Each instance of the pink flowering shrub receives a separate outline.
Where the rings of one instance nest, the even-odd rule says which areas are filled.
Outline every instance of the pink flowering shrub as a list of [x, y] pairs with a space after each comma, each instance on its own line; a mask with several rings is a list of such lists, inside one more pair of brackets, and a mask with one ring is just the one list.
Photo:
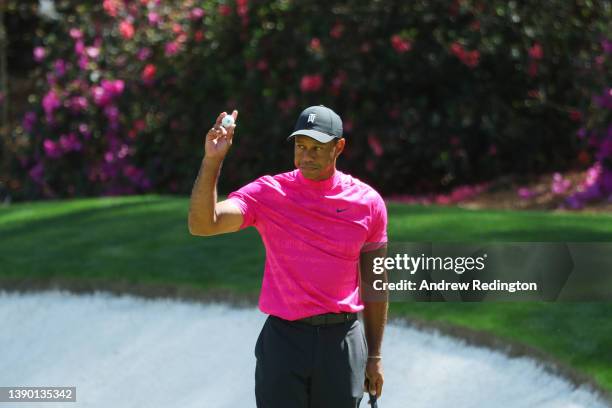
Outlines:
[[[202, 136], [205, 128], [187, 127], [188, 123], [200, 115], [204, 104], [194, 106], [187, 115], [186, 107], [194, 103], [201, 103], [206, 93], [206, 86], [184, 92], [187, 83], [202, 84], [195, 77], [203, 74], [187, 67], [200, 65], [211, 45], [203, 46], [204, 33], [213, 22], [205, 20], [207, 11], [214, 14], [216, 8], [209, 2], [205, 8], [188, 1], [167, 8], [158, 0], [125, 1], [119, 0], [84, 3], [75, 9], [61, 9], [57, 11], [72, 16], [67, 24], [54, 27], [33, 47], [33, 60], [39, 64], [33, 75], [38, 81], [39, 93], [29, 97], [33, 102], [15, 133], [15, 138], [28, 140], [18, 153], [18, 160], [28, 177], [25, 181], [27, 195], [57, 196], [101, 194], [130, 194], [159, 189], [177, 192], [181, 188], [180, 181], [192, 177], [182, 165]], [[202, 92], [202, 98], [193, 98], [194, 92]]]
[[590, 101], [585, 104], [584, 110], [588, 120], [584, 119], [581, 113], [575, 118], [582, 126], [577, 133], [578, 139], [582, 141], [584, 150], [582, 151], [585, 156], [589, 156], [588, 151], [595, 161], [588, 169], [584, 180], [578, 187], [578, 191], [567, 198], [565, 202], [565, 206], [572, 209], [579, 209], [589, 202], [606, 200], [612, 203], [612, 38], [601, 37], [601, 41], [596, 46], [599, 52], [595, 60], [595, 73], [599, 74], [588, 76], [589, 81], [588, 85], [596, 89]]
[[[475, 192], [465, 185], [477, 185], [502, 174], [562, 170], [573, 164], [584, 140], [592, 140], [595, 130], [585, 124], [610, 105], [602, 83], [585, 79], [599, 74], [600, 37], [611, 10], [590, 3], [573, 5], [571, 12], [561, 1], [516, 3], [500, 1], [401, 2], [335, 1], [325, 3], [325, 14], [318, 3], [305, 1], [193, 0], [104, 0], [97, 2], [55, 2], [62, 20], [41, 26], [28, 54], [37, 68], [30, 73], [37, 89], [13, 134], [18, 146], [15, 175], [21, 181], [17, 196], [25, 198], [154, 192], [189, 192], [203, 154], [203, 137], [220, 110], [240, 109], [236, 142], [224, 166], [221, 191], [229, 190], [261, 174], [291, 169], [291, 148], [283, 143], [301, 109], [312, 104], [327, 104], [343, 116], [348, 145], [338, 167], [376, 185], [383, 193], [433, 195], [435, 202], [456, 201]], [[609, 157], [609, 145], [598, 133], [595, 151], [584, 152], [608, 169], [599, 155]], [[584, 128], [584, 139], [573, 137], [578, 128]]]

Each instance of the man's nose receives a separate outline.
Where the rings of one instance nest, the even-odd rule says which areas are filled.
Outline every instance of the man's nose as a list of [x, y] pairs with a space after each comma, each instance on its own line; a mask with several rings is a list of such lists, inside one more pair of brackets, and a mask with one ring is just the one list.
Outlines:
[[303, 155], [300, 161], [301, 163], [306, 165], [313, 164], [315, 162], [313, 158], [305, 154], [306, 155]]

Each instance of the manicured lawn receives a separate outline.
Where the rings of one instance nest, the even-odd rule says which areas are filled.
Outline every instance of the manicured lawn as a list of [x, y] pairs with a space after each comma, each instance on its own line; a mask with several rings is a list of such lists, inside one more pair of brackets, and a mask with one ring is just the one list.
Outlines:
[[[27, 203], [0, 208], [0, 278], [24, 277], [28, 278], [49, 277], [120, 280], [145, 283], [183, 284], [203, 289], [230, 289], [239, 293], [255, 293], [259, 290], [264, 258], [263, 246], [256, 231], [251, 228], [239, 233], [209, 238], [189, 236], [187, 225], [188, 199], [183, 197], [141, 196], [137, 197], [86, 199], [72, 201]], [[392, 303], [391, 310], [393, 314], [414, 316], [421, 319], [442, 321], [491, 332], [499, 336], [534, 346], [591, 375], [604, 387], [612, 391], [612, 303]], [[389, 237], [391, 241], [478, 241], [489, 242], [548, 241], [587, 242], [612, 240], [612, 215], [558, 214], [539, 212], [471, 211], [448, 207], [429, 207], [389, 204]]]

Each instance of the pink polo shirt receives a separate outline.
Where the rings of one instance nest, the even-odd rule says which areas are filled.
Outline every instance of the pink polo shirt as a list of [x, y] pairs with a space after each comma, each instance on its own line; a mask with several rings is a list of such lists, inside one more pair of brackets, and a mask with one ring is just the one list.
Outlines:
[[365, 244], [371, 243], [366, 249], [375, 248], [376, 244], [387, 242], [387, 216], [385, 204], [381, 197], [373, 188], [361, 181], [337, 170], [331, 178], [321, 181], [308, 180], [297, 170], [270, 176], [263, 176], [231, 193], [228, 197], [241, 209], [244, 219], [240, 229], [253, 226], [260, 232], [266, 251], [266, 259], [259, 305], [261, 311], [290, 321], [318, 314], [333, 312], [356, 312], [364, 309], [359, 293], [359, 258]]

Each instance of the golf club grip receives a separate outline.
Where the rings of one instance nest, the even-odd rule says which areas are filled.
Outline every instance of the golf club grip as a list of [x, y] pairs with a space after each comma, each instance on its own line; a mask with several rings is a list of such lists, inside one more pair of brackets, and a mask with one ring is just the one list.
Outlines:
[[377, 398], [375, 395], [368, 393], [369, 395], [369, 400], [371, 407], [372, 408], [378, 408], [377, 399]]

